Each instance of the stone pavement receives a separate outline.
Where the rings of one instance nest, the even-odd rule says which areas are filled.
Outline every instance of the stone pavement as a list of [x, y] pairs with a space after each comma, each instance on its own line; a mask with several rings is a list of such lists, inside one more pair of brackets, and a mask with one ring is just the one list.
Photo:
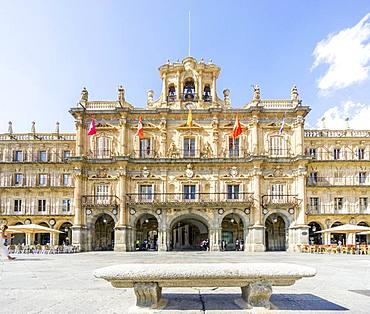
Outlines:
[[[133, 263], [137, 262], [148, 263], [149, 268], [151, 262], [166, 263], [263, 262], [285, 262], [317, 267], [317, 277], [299, 280], [293, 287], [273, 287], [272, 303], [278, 308], [269, 313], [366, 313], [370, 313], [370, 256], [346, 255], [295, 254], [283, 252], [259, 253], [229, 252], [136, 252], [125, 253], [105, 252], [89, 252], [89, 253], [50, 255], [18, 255], [15, 261], [0, 261], [0, 313], [132, 313], [135, 300], [133, 289], [115, 289], [106, 281], [94, 278], [91, 273], [97, 268], [122, 263]], [[250, 311], [240, 309], [233, 301], [240, 296], [240, 288], [223, 288], [212, 287], [206, 288], [163, 289], [163, 295], [169, 302], [163, 310], [155, 312], [168, 314], [173, 313], [250, 313]]]

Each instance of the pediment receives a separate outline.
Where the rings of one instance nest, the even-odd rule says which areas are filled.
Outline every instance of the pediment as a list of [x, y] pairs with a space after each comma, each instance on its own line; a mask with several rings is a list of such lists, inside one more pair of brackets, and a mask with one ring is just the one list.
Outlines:
[[96, 123], [96, 128], [103, 129], [116, 129], [117, 127], [111, 124], [103, 122], [98, 122], [100, 123]]
[[193, 122], [193, 123], [192, 127], [189, 127], [185, 121], [184, 123], [176, 127], [177, 130], [182, 131], [183, 131], [200, 130], [204, 128], [202, 127], [198, 124]]

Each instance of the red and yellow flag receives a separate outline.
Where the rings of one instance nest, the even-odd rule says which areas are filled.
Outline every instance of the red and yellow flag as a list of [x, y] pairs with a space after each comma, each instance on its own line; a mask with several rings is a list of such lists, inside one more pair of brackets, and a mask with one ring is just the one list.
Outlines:
[[192, 119], [192, 111], [193, 110], [189, 109], [187, 121], [187, 123], [186, 123], [188, 127], [192, 127], [193, 126]]
[[238, 116], [236, 116], [235, 125], [234, 123], [233, 132], [233, 138], [235, 138], [239, 136], [242, 132], [242, 128]]

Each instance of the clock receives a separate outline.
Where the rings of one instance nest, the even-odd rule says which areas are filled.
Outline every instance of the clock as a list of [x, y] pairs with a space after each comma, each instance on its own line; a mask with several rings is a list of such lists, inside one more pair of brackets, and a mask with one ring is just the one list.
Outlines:
[[186, 103], [185, 106], [186, 109], [191, 110], [189, 109], [194, 109], [194, 104], [192, 103]]

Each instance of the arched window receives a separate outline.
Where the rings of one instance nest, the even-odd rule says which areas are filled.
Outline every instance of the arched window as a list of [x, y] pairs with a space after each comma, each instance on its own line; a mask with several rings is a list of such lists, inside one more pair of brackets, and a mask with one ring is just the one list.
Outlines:
[[168, 90], [168, 102], [175, 102], [176, 100], [176, 89], [174, 85], [175, 84], [170, 84]]
[[211, 100], [211, 90], [209, 85], [207, 85], [209, 84], [205, 85], [203, 92], [203, 101], [206, 102], [211, 102], [212, 98]]
[[107, 158], [111, 157], [111, 142], [110, 138], [106, 137], [98, 137], [96, 140], [96, 158]]
[[193, 80], [191, 79], [189, 79], [185, 81], [183, 93], [183, 100], [186, 100], [191, 101], [196, 99], [195, 89], [195, 85]]

